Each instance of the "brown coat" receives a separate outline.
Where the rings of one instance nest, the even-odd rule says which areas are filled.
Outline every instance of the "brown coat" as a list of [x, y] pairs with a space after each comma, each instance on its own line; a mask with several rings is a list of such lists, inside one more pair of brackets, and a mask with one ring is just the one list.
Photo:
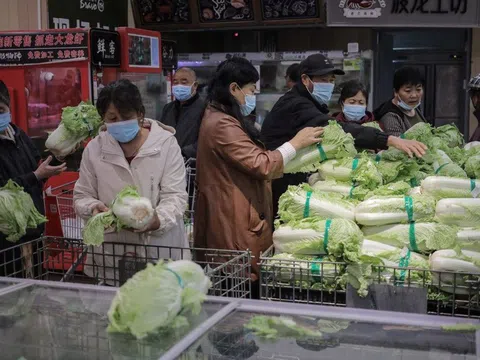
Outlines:
[[283, 159], [280, 151], [267, 151], [255, 144], [243, 129], [238, 120], [212, 107], [208, 107], [203, 117], [198, 141], [196, 178], [198, 189], [195, 210], [194, 235], [195, 247], [237, 250], [251, 250], [254, 257], [252, 261], [253, 279], [258, 275], [258, 261], [260, 252], [272, 245], [272, 230], [271, 226], [273, 214], [272, 207], [271, 180], [283, 176]]

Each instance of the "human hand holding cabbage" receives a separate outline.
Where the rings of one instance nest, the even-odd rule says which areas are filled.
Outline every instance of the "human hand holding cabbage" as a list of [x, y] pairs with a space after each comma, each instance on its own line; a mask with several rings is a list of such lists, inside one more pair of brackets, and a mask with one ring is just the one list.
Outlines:
[[427, 146], [421, 142], [414, 140], [402, 139], [398, 137], [390, 136], [388, 137], [387, 146], [395, 148], [407, 154], [411, 158], [415, 155], [418, 159], [424, 156], [427, 150]]
[[98, 246], [103, 243], [105, 230], [110, 229], [115, 229], [116, 231], [127, 230], [140, 233], [158, 230], [160, 226], [160, 221], [149, 199], [141, 197], [136, 188], [132, 186], [128, 186], [121, 190], [117, 195], [110, 208], [110, 210], [104, 203], [99, 203], [92, 208], [92, 216], [88, 221], [83, 230], [83, 239], [85, 244]]
[[324, 131], [323, 127], [307, 127], [298, 132], [296, 136], [289, 142], [297, 151], [301, 149], [305, 148], [311, 145], [321, 142], [321, 137]]

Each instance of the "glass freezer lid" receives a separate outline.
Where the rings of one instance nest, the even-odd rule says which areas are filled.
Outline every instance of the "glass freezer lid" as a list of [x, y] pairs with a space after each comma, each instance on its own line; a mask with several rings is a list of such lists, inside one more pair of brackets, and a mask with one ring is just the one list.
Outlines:
[[189, 318], [190, 327], [181, 332], [171, 333], [167, 336], [163, 335], [151, 336], [145, 339], [138, 340], [127, 334], [111, 334], [107, 332], [108, 322], [107, 313], [115, 293], [115, 288], [108, 288], [88, 286], [82, 287], [68, 284], [47, 286], [36, 284], [13, 291], [0, 296], [0, 347], [2, 351], [1, 359], [16, 360], [21, 358], [53, 360], [58, 359], [80, 360], [95, 359], [119, 359], [126, 360], [140, 359], [157, 360], [172, 346], [182, 339], [185, 335], [223, 307], [223, 302], [206, 302], [199, 316]]
[[[209, 359], [279, 359], [283, 360], [308, 359], [376, 360], [391, 359], [406, 360], [435, 359], [470, 360], [477, 359], [476, 350], [475, 332], [450, 331], [427, 327], [391, 325], [358, 321], [323, 319], [317, 317], [272, 315], [236, 310], [211, 329], [182, 354], [182, 358]], [[285, 327], [275, 326], [279, 333], [270, 339], [257, 335], [254, 330], [245, 328], [248, 323], [252, 324], [252, 319], [261, 325], [257, 328], [262, 329], [261, 323], [270, 320], [280, 322], [285, 321], [289, 327], [292, 320], [309, 334], [301, 336], [289, 335], [285, 333]], [[314, 332], [320, 332], [322, 336], [317, 336]]]

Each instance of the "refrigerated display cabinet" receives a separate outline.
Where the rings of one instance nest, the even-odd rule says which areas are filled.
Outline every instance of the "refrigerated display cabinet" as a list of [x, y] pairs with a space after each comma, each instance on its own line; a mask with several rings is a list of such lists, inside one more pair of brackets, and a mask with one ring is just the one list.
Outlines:
[[[11, 282], [10, 286], [0, 287], [0, 340], [2, 351], [2, 359], [122, 359], [338, 359], [346, 360], [405, 359], [436, 359], [469, 360], [478, 358], [480, 335], [476, 328], [480, 324], [477, 320], [353, 309], [344, 309], [310, 305], [275, 303], [260, 301], [208, 297], [199, 316], [190, 318], [190, 328], [184, 331], [152, 336], [138, 341], [127, 334], [111, 334], [107, 332], [107, 312], [116, 289], [76, 284], [55, 283], [29, 280], [15, 281], [0, 279], [0, 283]], [[244, 327], [255, 316], [280, 317], [315, 332], [321, 332], [322, 336], [294, 337], [283, 335], [281, 331], [274, 337], [267, 340]]]

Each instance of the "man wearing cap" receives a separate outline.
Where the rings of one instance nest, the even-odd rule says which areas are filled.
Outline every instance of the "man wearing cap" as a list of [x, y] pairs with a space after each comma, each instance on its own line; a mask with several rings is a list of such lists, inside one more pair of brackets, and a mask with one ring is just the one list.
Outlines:
[[[328, 121], [333, 119], [329, 114], [328, 104], [333, 92], [336, 75], [345, 75], [344, 70], [336, 69], [328, 58], [321, 54], [314, 54], [305, 59], [300, 65], [301, 79], [292, 89], [279, 99], [264, 121], [261, 132], [261, 138], [268, 150], [273, 150], [291, 139], [302, 129], [306, 127], [316, 127], [328, 125]], [[402, 139], [392, 136], [388, 136], [376, 129], [352, 123], [340, 123], [344, 130], [353, 136], [357, 147], [369, 149], [386, 149], [389, 145], [405, 152], [410, 156], [422, 157], [426, 149], [425, 145], [416, 141]], [[297, 185], [306, 181], [307, 174], [286, 174], [283, 178], [273, 181], [272, 190], [274, 209], [274, 215], [278, 210], [278, 199], [287, 189], [289, 185]]]

